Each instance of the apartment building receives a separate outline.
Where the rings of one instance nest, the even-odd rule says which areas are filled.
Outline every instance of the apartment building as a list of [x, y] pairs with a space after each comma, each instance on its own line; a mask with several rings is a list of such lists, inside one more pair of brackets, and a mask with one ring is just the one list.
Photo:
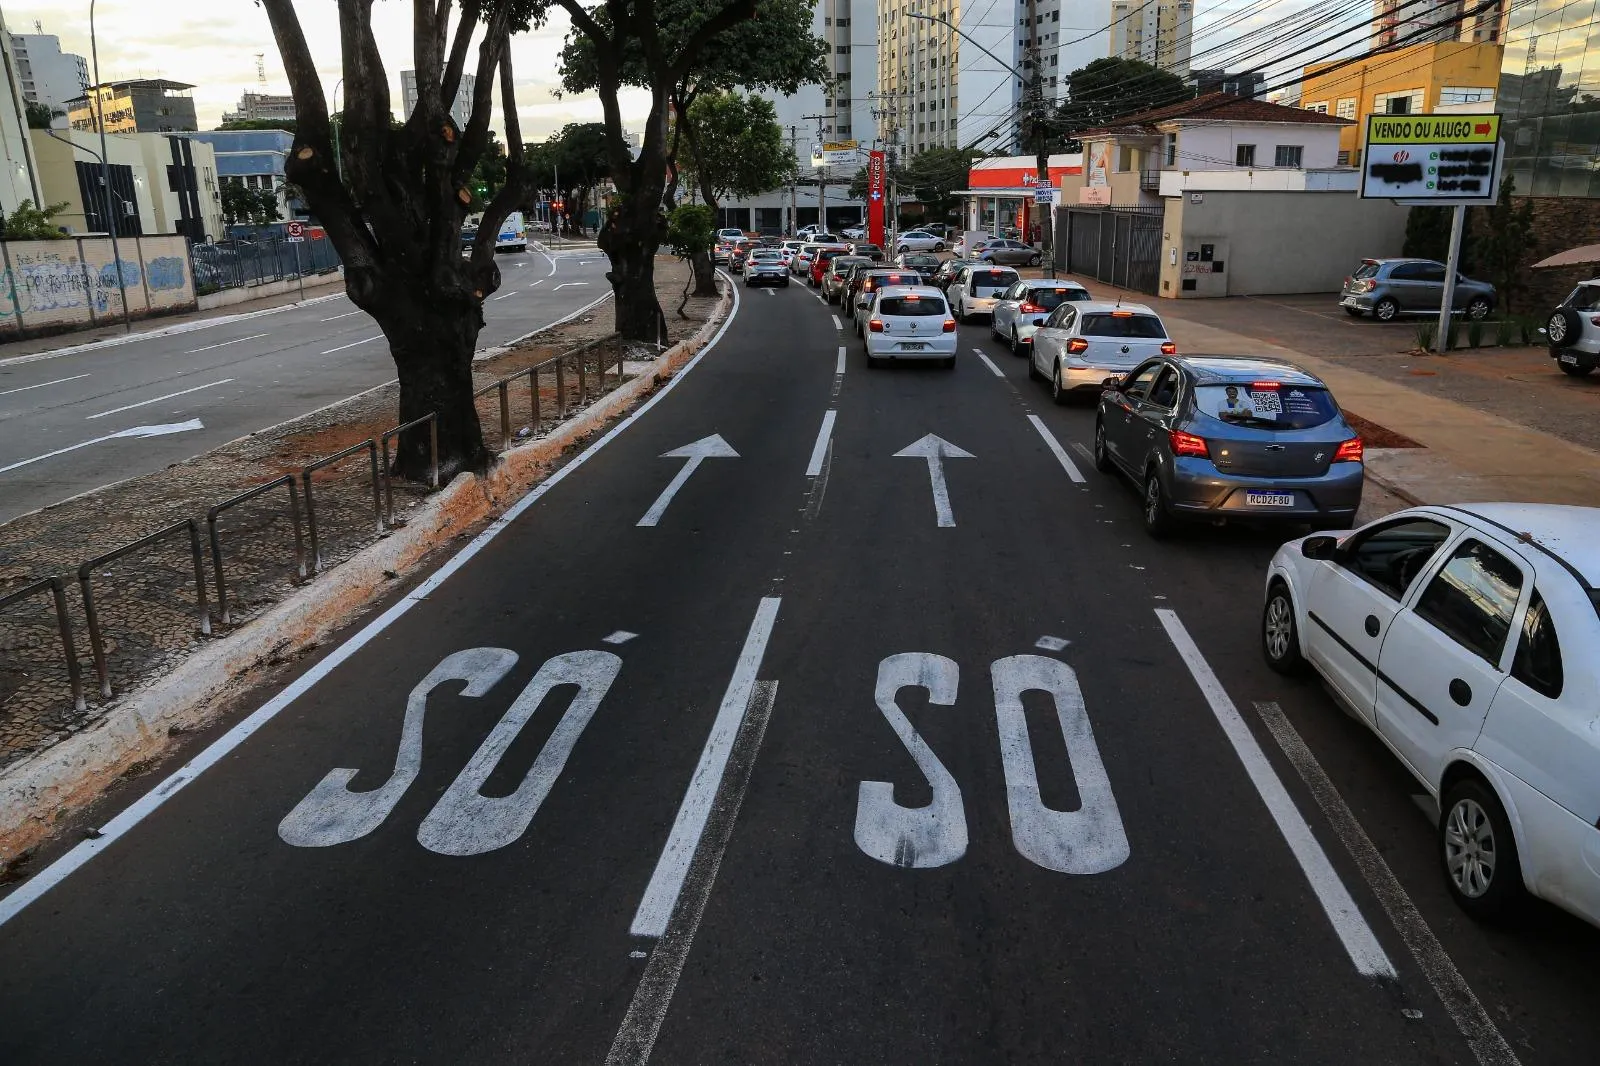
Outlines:
[[294, 121], [297, 113], [293, 96], [245, 91], [242, 95], [235, 111], [223, 113], [223, 123], [242, 121]]
[[[457, 92], [449, 110], [451, 116], [459, 128], [465, 128], [472, 113], [476, 79], [473, 74], [462, 73]], [[412, 70], [404, 70], [401, 74], [402, 99], [403, 111], [400, 117], [403, 121], [409, 118], [415, 109], [419, 99], [416, 72]]]
[[1189, 73], [1194, 12], [1192, 0], [1114, 0], [1111, 6], [1110, 55], [1149, 63], [1184, 77]]
[[134, 79], [91, 86], [86, 94], [66, 102], [71, 128], [84, 132], [99, 132], [99, 115], [104, 115], [106, 133], [184, 132], [198, 130], [194, 101], [187, 93], [194, 85], [163, 79]]
[[36, 34], [10, 34], [11, 51], [15, 60], [15, 74], [26, 103], [49, 106], [53, 111], [65, 113], [67, 101], [86, 95], [89, 84], [89, 70], [84, 56], [62, 52], [59, 36]]
[[1505, 0], [1484, 8], [1480, 0], [1429, 0], [1421, 4], [1413, 0], [1374, 0], [1375, 19], [1372, 46], [1374, 50], [1402, 45], [1430, 44], [1457, 41], [1468, 43], [1496, 43], [1501, 41], [1509, 11]]

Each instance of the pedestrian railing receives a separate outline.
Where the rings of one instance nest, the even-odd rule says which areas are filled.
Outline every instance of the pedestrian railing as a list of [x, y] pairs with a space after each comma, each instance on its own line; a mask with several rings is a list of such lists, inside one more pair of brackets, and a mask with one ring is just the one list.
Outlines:
[[66, 665], [71, 692], [76, 710], [85, 711], [86, 705], [82, 684], [80, 665], [78, 661], [69, 620], [63, 581], [58, 577], [53, 576], [35, 581], [20, 589], [0, 597], [0, 612], [13, 604], [23, 602], [48, 589], [51, 594], [59, 639]]
[[380, 437], [380, 446], [384, 476], [383, 520], [392, 527], [396, 524], [393, 506], [393, 479], [390, 472], [389, 444], [390, 440], [411, 429], [426, 423], [429, 427], [430, 462], [431, 466], [429, 488], [436, 491], [439, 487], [439, 472], [437, 412], [430, 413], [387, 431]]
[[307, 465], [301, 472], [310, 542], [310, 560], [309, 573], [314, 575], [322, 569], [319, 529], [314, 495], [312, 475], [317, 471], [331, 466], [359, 452], [366, 451], [369, 459], [375, 525], [378, 535], [384, 531], [384, 511], [376, 440], [370, 437], [358, 443]]
[[[527, 378], [530, 398], [530, 431], [537, 434], [542, 421], [541, 375], [553, 376], [557, 421], [563, 420], [571, 409], [567, 381], [569, 368], [573, 374], [577, 391], [577, 405], [580, 409], [589, 403], [591, 376], [596, 396], [604, 392], [607, 371], [611, 368], [602, 357], [596, 357], [593, 375], [587, 370], [591, 352], [600, 351], [615, 338], [611, 335], [587, 343], [519, 370], [474, 392], [474, 401], [495, 392], [498, 398], [500, 451], [504, 451], [512, 441], [511, 386], [523, 378]], [[625, 352], [619, 349], [615, 366], [615, 384], [621, 384], [624, 370]]]
[[211, 508], [207, 514], [207, 525], [215, 575], [219, 620], [224, 624], [231, 624], [223, 551], [217, 522], [222, 513], [282, 486], [288, 489], [289, 512], [293, 529], [295, 566], [298, 578], [305, 579], [308, 575], [295, 477], [292, 473], [285, 475], [240, 494]]

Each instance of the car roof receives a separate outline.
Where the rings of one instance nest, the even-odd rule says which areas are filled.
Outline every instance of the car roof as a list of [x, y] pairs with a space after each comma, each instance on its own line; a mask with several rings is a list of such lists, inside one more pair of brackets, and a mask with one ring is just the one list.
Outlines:
[[1082, 314], [1093, 313], [1107, 313], [1120, 310], [1151, 315], [1157, 314], [1148, 305], [1137, 303], [1120, 303], [1112, 301], [1088, 301], [1075, 303], [1074, 307]]
[[1461, 512], [1487, 521], [1516, 540], [1531, 541], [1576, 572], [1591, 589], [1600, 584], [1600, 543], [1593, 535], [1600, 522], [1600, 508], [1569, 505], [1518, 503], [1469, 503], [1451, 505], [1443, 509]]
[[[1083, 291], [1087, 291], [1084, 285], [1073, 281], [1060, 279], [1022, 279], [1022, 283], [1029, 288], [1044, 288], [1048, 289], [1063, 288], [1069, 288]], [[1080, 307], [1085, 306], [1081, 302]]]
[[1287, 384], [1326, 387], [1321, 380], [1293, 364], [1280, 360], [1263, 357], [1216, 355], [1176, 356], [1175, 361], [1187, 368], [1199, 384], [1213, 384], [1233, 382], [1247, 382], [1263, 379], [1277, 380]]
[[880, 289], [878, 293], [879, 297], [899, 296], [911, 294], [922, 296], [932, 295], [943, 299], [944, 295], [937, 287], [926, 285], [906, 285], [904, 286], [891, 286]]

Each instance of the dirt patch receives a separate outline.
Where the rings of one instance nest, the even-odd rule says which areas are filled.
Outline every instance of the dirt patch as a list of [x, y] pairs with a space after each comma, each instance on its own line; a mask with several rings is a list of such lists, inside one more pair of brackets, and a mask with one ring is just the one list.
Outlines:
[[1396, 432], [1353, 413], [1343, 409], [1342, 414], [1346, 420], [1359, 434], [1367, 447], [1376, 448], [1423, 448], [1422, 444], [1402, 434]]

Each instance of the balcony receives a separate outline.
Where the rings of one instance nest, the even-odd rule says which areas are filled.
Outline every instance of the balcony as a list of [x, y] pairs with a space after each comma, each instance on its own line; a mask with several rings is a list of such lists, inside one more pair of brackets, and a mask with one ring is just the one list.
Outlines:
[[1144, 192], [1159, 192], [1161, 185], [1161, 171], [1154, 169], [1140, 171], [1140, 190]]

